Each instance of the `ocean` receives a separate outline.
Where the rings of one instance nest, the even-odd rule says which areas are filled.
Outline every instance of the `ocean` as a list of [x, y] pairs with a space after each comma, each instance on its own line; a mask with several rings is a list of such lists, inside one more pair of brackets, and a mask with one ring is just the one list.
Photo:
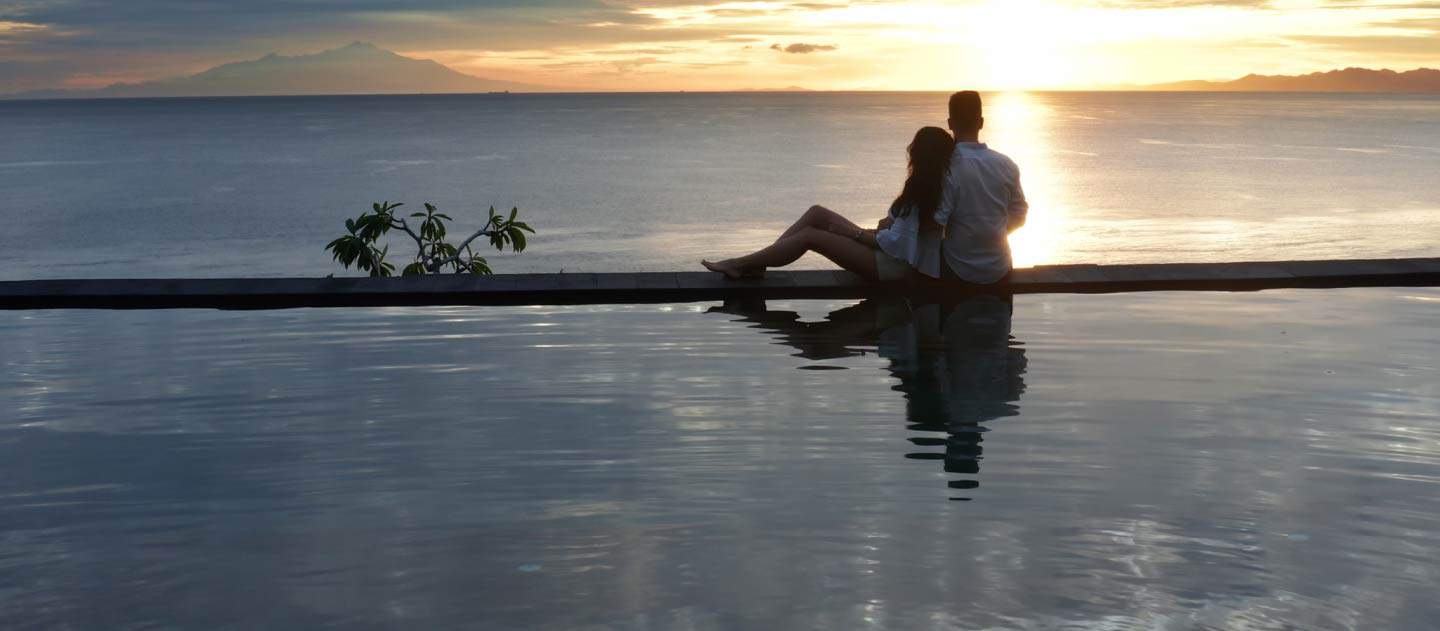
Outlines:
[[224, 310], [62, 310], [0, 313], [0, 473], [0, 629], [725, 629], [1434, 630], [1440, 611], [1434, 595], [1440, 560], [1440, 340], [1434, 333], [1437, 288], [1016, 296], [1012, 308], [985, 296], [950, 307], [877, 301], [773, 301], [763, 306], [633, 305], [555, 307]]
[[[767, 242], [810, 204], [822, 204], [864, 223], [881, 217], [905, 176], [905, 147], [918, 127], [945, 124], [944, 93], [679, 93], [645, 94], [378, 96], [0, 102], [0, 182], [7, 218], [0, 239], [0, 279], [354, 275], [338, 267], [322, 247], [343, 231], [343, 221], [381, 200], [436, 204], [455, 217], [452, 233], [478, 228], [488, 208], [518, 208], [538, 233], [525, 253], [490, 257], [497, 272], [694, 270], [701, 257], [734, 255]], [[1013, 238], [1017, 265], [1435, 256], [1440, 219], [1440, 96], [1293, 94], [1119, 93], [1007, 93], [987, 95], [986, 142], [1017, 160], [1032, 208], [1030, 224]], [[830, 265], [812, 254], [800, 267]]]
[[[1434, 629], [1440, 558], [1440, 338], [1434, 334], [1440, 288], [971, 296], [938, 305], [898, 300], [633, 305], [227, 310], [32, 310], [0, 312], [0, 479], [0, 628], [1077, 629]], [[486, 208], [518, 206], [538, 232], [527, 252], [491, 258], [498, 272], [697, 269], [696, 260], [759, 246], [815, 202], [868, 222], [881, 216], [904, 173], [904, 147], [917, 127], [942, 121], [945, 94], [771, 94], [765, 93], [286, 98], [0, 103], [0, 278], [344, 275], [322, 247], [373, 201], [434, 202], [456, 217], [456, 231], [479, 224]], [[990, 95], [988, 142], [1017, 159], [1032, 203], [1031, 223], [1014, 238], [1018, 264], [1433, 256], [1440, 225], [1440, 96], [1055, 93]]]

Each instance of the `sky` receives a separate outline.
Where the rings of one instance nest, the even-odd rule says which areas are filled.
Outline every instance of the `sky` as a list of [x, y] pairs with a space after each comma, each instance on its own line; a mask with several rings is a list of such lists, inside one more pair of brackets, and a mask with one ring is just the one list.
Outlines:
[[1404, 70], [1423, 66], [1440, 67], [1440, 0], [761, 0], [755, 1], [625, 0], [0, 0], [0, 92], [62, 87], [80, 88], [189, 75], [219, 64], [275, 53], [303, 55], [361, 40], [410, 56], [432, 59], [469, 74], [578, 90], [712, 90], [802, 87], [811, 89], [950, 90], [962, 87], [991, 90], [1076, 89], [1194, 79], [1234, 79], [1249, 73], [1293, 74], [1353, 66]]

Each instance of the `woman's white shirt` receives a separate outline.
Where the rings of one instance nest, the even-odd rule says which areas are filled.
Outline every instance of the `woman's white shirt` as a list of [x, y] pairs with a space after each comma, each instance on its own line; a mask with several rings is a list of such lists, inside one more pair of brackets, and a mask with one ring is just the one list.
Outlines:
[[902, 217], [893, 212], [889, 215], [893, 221], [889, 228], [877, 231], [876, 240], [879, 247], [885, 254], [908, 264], [914, 269], [927, 276], [939, 279], [941, 259], [940, 246], [941, 236], [938, 231], [920, 231], [920, 211], [912, 207]]

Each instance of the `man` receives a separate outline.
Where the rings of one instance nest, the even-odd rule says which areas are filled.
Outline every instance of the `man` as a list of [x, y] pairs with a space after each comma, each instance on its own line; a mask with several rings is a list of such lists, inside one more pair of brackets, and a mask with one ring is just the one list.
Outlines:
[[949, 102], [949, 125], [956, 142], [940, 204], [934, 220], [944, 227], [941, 271], [943, 281], [987, 285], [1006, 281], [1013, 266], [1007, 236], [1025, 223], [1028, 207], [1020, 185], [1018, 168], [1011, 159], [979, 142], [979, 133], [984, 125], [981, 99], [976, 91], [962, 91], [951, 95]]

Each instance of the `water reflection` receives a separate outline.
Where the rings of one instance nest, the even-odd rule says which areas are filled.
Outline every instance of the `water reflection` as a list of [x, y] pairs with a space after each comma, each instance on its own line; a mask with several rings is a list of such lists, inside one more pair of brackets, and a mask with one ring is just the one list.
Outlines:
[[[1008, 296], [975, 295], [948, 303], [919, 304], [900, 298], [866, 300], [831, 312], [820, 322], [805, 322], [796, 311], [769, 311], [763, 301], [735, 302], [709, 310], [736, 315], [797, 351], [796, 356], [813, 360], [828, 360], [875, 353], [889, 361], [885, 369], [900, 382], [891, 389], [905, 394], [907, 429], [917, 434], [908, 439], [918, 449], [905, 454], [907, 459], [941, 461], [946, 472], [958, 475], [947, 484], [959, 492], [978, 488], [984, 436], [990, 421], [1019, 415], [1018, 402], [1025, 389], [1026, 356], [1022, 344], [1011, 335], [1013, 300]], [[835, 368], [823, 365], [809, 365], [803, 369]], [[961, 495], [951, 499], [965, 501], [971, 498]]]
[[[1440, 612], [1432, 595], [1440, 567], [1440, 337], [1434, 334], [1440, 289], [1372, 289], [1019, 296], [1011, 341], [1008, 306], [793, 301], [744, 311], [748, 326], [690, 304], [565, 307], [332, 309], [257, 311], [41, 311], [0, 314], [0, 430], [0, 629], [300, 627], [545, 629], [1332, 628], [1431, 630]], [[983, 483], [975, 490], [944, 488], [948, 481]], [[905, 459], [923, 451], [941, 461]]]

